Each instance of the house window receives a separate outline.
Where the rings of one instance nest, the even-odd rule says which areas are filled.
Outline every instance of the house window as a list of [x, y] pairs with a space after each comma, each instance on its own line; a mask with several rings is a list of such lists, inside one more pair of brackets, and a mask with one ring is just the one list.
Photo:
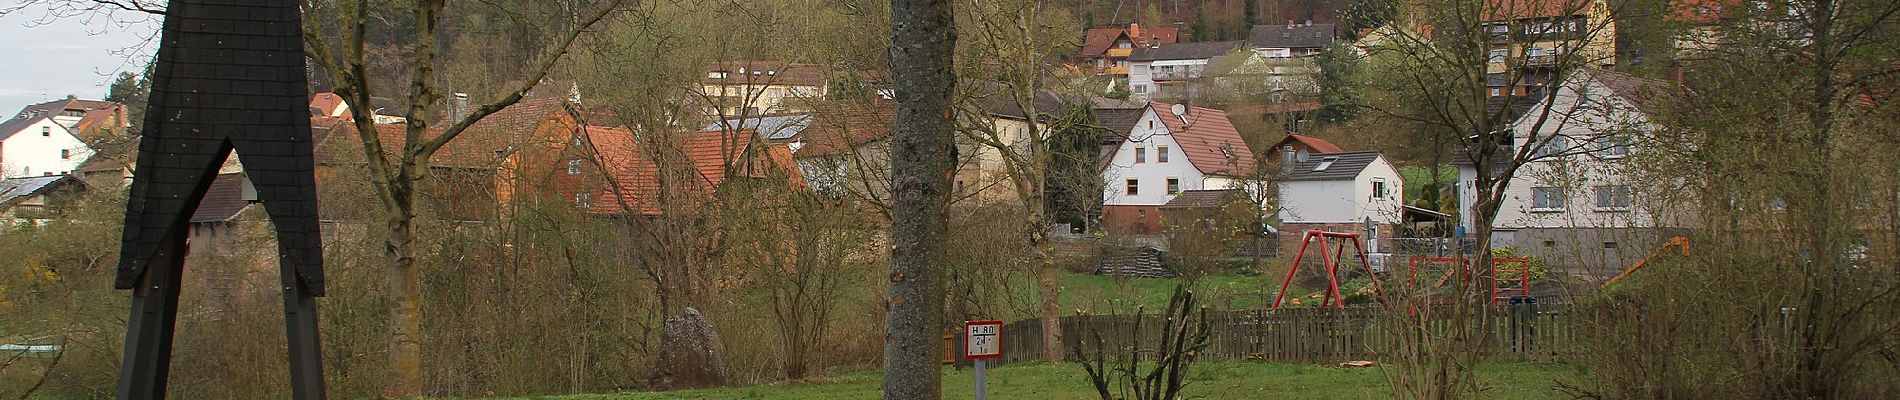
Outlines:
[[1531, 212], [1553, 212], [1562, 211], [1565, 207], [1565, 195], [1563, 189], [1558, 187], [1534, 187], [1532, 190], [1532, 201]]
[[1172, 194], [1177, 194], [1181, 192], [1180, 185], [1180, 180], [1177, 178], [1171, 178], [1166, 178], [1166, 187], [1167, 193]]
[[60, 158], [63, 159], [69, 159], [71, 158], [71, 154], [69, 149], [61, 149], [60, 152]]
[[1488, 51], [1489, 63], [1504, 63], [1509, 53], [1509, 49], [1494, 49]]
[[1138, 146], [1134, 148], [1134, 163], [1146, 163], [1146, 148]]
[[1388, 197], [1388, 191], [1387, 182], [1382, 178], [1375, 178], [1372, 183], [1373, 198], [1380, 199]]
[[578, 159], [568, 161], [567, 172], [568, 175], [580, 175], [582, 168], [582, 161]]
[[578, 193], [576, 195], [575, 202], [577, 206], [584, 207], [590, 207], [592, 202], [591, 201], [591, 193]]
[[1498, 35], [1507, 34], [1509, 29], [1508, 24], [1500, 23], [1490, 25], [1488, 29], [1491, 34]]
[[1562, 155], [1568, 147], [1568, 141], [1566, 137], [1562, 136], [1552, 136], [1545, 139], [1535, 152], [1533, 158], [1544, 158]]
[[1130, 196], [1134, 196], [1139, 194], [1139, 183], [1138, 179], [1131, 178], [1125, 180], [1125, 193]]
[[46, 126], [42, 126], [42, 136], [45, 137], [50, 137], [50, 127]]
[[1596, 196], [1596, 206], [1599, 210], [1614, 211], [1623, 211], [1628, 209], [1630, 205], [1630, 190], [1629, 186], [1614, 185], [1609, 186], [1598, 186], [1595, 188]]
[[1494, 97], [1499, 96], [1501, 96], [1502, 90], [1501, 88], [1497, 88], [1493, 87], [1495, 88], [1490, 88], [1490, 95]]
[[1167, 163], [1169, 160], [1169, 146], [1156, 146], [1156, 161], [1159, 163]]
[[1615, 134], [1607, 134], [1598, 136], [1594, 139], [1595, 145], [1599, 150], [1598, 155], [1603, 158], [1621, 158], [1627, 156], [1629, 150], [1628, 145], [1627, 137]]

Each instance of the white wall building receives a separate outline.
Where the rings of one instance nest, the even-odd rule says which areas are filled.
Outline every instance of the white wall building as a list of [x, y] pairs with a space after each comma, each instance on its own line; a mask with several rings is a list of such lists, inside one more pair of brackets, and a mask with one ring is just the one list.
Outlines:
[[[1645, 203], [1644, 191], [1663, 188], [1637, 179], [1626, 160], [1643, 149], [1643, 142], [1656, 127], [1641, 108], [1644, 99], [1658, 96], [1667, 83], [1606, 71], [1582, 71], [1558, 87], [1555, 93], [1531, 106], [1511, 126], [1512, 146], [1498, 149], [1499, 154], [1515, 154], [1513, 149], [1532, 148], [1532, 159], [1520, 168], [1507, 186], [1493, 226], [1492, 244], [1558, 260], [1565, 264], [1616, 270], [1660, 244], [1671, 231], [1694, 224], [1656, 204]], [[1474, 216], [1476, 168], [1462, 151], [1455, 159], [1459, 169], [1460, 231], [1471, 232]], [[1490, 163], [1494, 171], [1511, 161], [1502, 155]]]
[[1135, 100], [1153, 100], [1157, 94], [1163, 94], [1162, 98], [1172, 98], [1187, 95], [1184, 91], [1176, 89], [1169, 93], [1160, 93], [1172, 86], [1177, 86], [1202, 77], [1208, 68], [1211, 59], [1231, 53], [1246, 46], [1244, 41], [1177, 43], [1135, 49], [1129, 57], [1129, 89]]
[[1319, 153], [1284, 163], [1280, 186], [1279, 208], [1277, 215], [1283, 224], [1362, 224], [1368, 221], [1381, 225], [1394, 225], [1402, 222], [1404, 178], [1378, 151], [1357, 151], [1359, 152]]
[[0, 124], [0, 177], [7, 178], [59, 175], [71, 173], [93, 154], [93, 150], [82, 141], [73, 127], [60, 123], [60, 112], [37, 109], [31, 106], [20, 114]]
[[1193, 107], [1183, 115], [1174, 114], [1170, 104], [1150, 103], [1127, 133], [1115, 132], [1120, 139], [1105, 156], [1101, 175], [1105, 183], [1103, 197], [1103, 226], [1111, 231], [1136, 234], [1153, 234], [1161, 232], [1159, 208], [1183, 191], [1206, 189], [1244, 189], [1255, 165], [1250, 149], [1221, 110]]

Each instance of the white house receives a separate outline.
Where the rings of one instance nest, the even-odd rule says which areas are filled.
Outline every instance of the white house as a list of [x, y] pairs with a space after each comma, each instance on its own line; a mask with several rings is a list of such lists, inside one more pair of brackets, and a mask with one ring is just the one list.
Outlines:
[[1136, 48], [1128, 58], [1129, 68], [1129, 88], [1134, 98], [1142, 100], [1154, 99], [1155, 95], [1169, 88], [1162, 98], [1176, 98], [1186, 95], [1185, 91], [1171, 88], [1202, 77], [1209, 65], [1211, 59], [1231, 53], [1244, 47], [1245, 41], [1227, 41], [1223, 42], [1203, 42], [1162, 44], [1151, 47]]
[[12, 118], [0, 123], [0, 177], [9, 178], [71, 174], [93, 154], [93, 150], [79, 137], [82, 132], [97, 128], [108, 128], [112, 125], [123, 126], [123, 110], [113, 103], [70, 98], [28, 106]]
[[[1589, 267], [1601, 271], [1616, 271], [1662, 243], [1670, 234], [1694, 223], [1643, 200], [1647, 185], [1636, 176], [1627, 164], [1627, 159], [1643, 149], [1643, 141], [1655, 127], [1643, 110], [1645, 100], [1661, 95], [1668, 83], [1606, 71], [1590, 70], [1575, 74], [1549, 96], [1536, 99], [1511, 126], [1512, 146], [1500, 148], [1490, 167], [1496, 170], [1505, 166], [1516, 149], [1531, 147], [1533, 157], [1521, 167], [1507, 186], [1493, 226], [1492, 245], [1552, 259], [1561, 265]], [[1454, 159], [1459, 169], [1460, 231], [1469, 232], [1473, 226], [1476, 168], [1463, 151]]]
[[1103, 202], [1103, 227], [1112, 232], [1134, 234], [1155, 234], [1160, 232], [1160, 207], [1183, 191], [1206, 189], [1244, 189], [1256, 166], [1251, 150], [1228, 119], [1225, 111], [1198, 107], [1187, 108], [1182, 115], [1177, 115], [1170, 104], [1149, 103], [1126, 132], [1115, 132], [1103, 156], [1102, 177], [1105, 183]]
[[[1377, 227], [1389, 227], [1402, 223], [1404, 178], [1392, 164], [1378, 151], [1347, 152], [1310, 154], [1302, 158], [1289, 153], [1283, 161], [1279, 187], [1279, 208], [1277, 212], [1282, 232], [1301, 232], [1312, 229], [1340, 232], [1362, 233], [1368, 222]], [[1390, 234], [1393, 230], [1381, 228], [1379, 233]]]
[[1291, 20], [1285, 25], [1257, 25], [1250, 30], [1248, 42], [1256, 53], [1265, 58], [1288, 58], [1312, 56], [1318, 54], [1336, 40], [1336, 26], [1332, 24], [1314, 24], [1309, 20], [1298, 24]]

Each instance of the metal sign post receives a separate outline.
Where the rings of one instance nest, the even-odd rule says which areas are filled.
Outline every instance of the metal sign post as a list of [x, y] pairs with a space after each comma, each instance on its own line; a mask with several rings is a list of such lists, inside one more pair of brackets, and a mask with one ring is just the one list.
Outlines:
[[966, 321], [966, 335], [965, 358], [973, 360], [974, 368], [974, 399], [979, 400], [985, 400], [987, 387], [986, 382], [986, 365], [988, 360], [1002, 358], [1001, 338], [1002, 320], [988, 320], [986, 321]]

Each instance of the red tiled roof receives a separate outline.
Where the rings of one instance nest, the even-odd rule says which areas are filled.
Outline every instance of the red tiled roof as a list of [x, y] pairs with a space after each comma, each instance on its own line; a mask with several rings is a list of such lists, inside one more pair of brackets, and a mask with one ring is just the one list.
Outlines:
[[1129, 38], [1134, 47], [1145, 47], [1157, 45], [1178, 43], [1179, 28], [1173, 27], [1167, 27], [1137, 28], [1138, 33], [1130, 36], [1130, 29], [1123, 27], [1116, 28], [1093, 28], [1085, 31], [1085, 39], [1083, 48], [1080, 54], [1084, 58], [1101, 56], [1104, 52], [1113, 47], [1118, 39], [1125, 37]]
[[[589, 212], [608, 214], [617, 214], [635, 210], [644, 215], [654, 215], [663, 212], [658, 200], [663, 194], [671, 196], [702, 196], [730, 178], [729, 170], [742, 177], [766, 177], [782, 174], [796, 187], [802, 187], [805, 183], [786, 145], [765, 143], [756, 139], [756, 133], [748, 130], [689, 132], [677, 148], [656, 153], [645, 148], [633, 132], [624, 128], [591, 126], [586, 129], [587, 140], [592, 144], [601, 168], [612, 184], [601, 188]], [[655, 154], [684, 156], [686, 162], [690, 162], [694, 175], [663, 184], [660, 179], [660, 165], [653, 161]]]
[[352, 118], [348, 110], [341, 110], [342, 114], [338, 115], [339, 109], [345, 107], [345, 102], [342, 97], [334, 93], [329, 92], [313, 93], [310, 103], [314, 116], [336, 117], [344, 119]]
[[1276, 149], [1294, 142], [1296, 142], [1310, 149], [1312, 153], [1334, 153], [1343, 152], [1344, 150], [1338, 146], [1324, 139], [1313, 136], [1297, 133], [1290, 133], [1285, 137], [1274, 144], [1272, 148]]
[[1228, 118], [1226, 111], [1200, 107], [1190, 107], [1186, 123], [1170, 111], [1171, 104], [1154, 102], [1151, 106], [1159, 119], [1165, 124], [1183, 153], [1198, 170], [1207, 175], [1250, 176], [1256, 167], [1252, 151]]
[[1498, 21], [1578, 15], [1588, 13], [1591, 3], [1597, 0], [1486, 0], [1482, 13], [1484, 21]]
[[[439, 166], [470, 167], [496, 167], [503, 157], [528, 145], [544, 141], [564, 142], [569, 138], [564, 135], [558, 138], [538, 138], [532, 136], [542, 125], [559, 117], [564, 111], [565, 100], [560, 98], [526, 99], [489, 115], [471, 126], [432, 155], [430, 163]], [[340, 147], [320, 143], [331, 140], [347, 140], [349, 144], [359, 140], [355, 123], [330, 123], [329, 132], [312, 133], [320, 138], [316, 157], [321, 161], [336, 161], [335, 154], [325, 154], [330, 150], [355, 152], [361, 150], [354, 146], [344, 145]], [[376, 124], [380, 142], [389, 158], [398, 157], [406, 139], [406, 124]], [[426, 138], [438, 137], [449, 122], [444, 121], [431, 129]], [[312, 130], [320, 129], [319, 120], [312, 118]]]

